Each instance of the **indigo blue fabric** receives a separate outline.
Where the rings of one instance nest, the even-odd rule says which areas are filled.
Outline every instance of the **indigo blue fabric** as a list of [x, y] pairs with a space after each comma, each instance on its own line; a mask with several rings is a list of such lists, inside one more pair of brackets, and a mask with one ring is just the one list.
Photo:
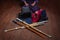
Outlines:
[[48, 18], [46, 14], [46, 10], [43, 10], [41, 14], [41, 18], [40, 21], [44, 21], [49, 19]]
[[46, 17], [47, 15], [46, 16], [46, 11], [44, 9], [42, 12], [42, 17]]
[[24, 2], [25, 1], [29, 4], [31, 4], [35, 1], [38, 2], [38, 0], [22, 0]]
[[33, 23], [32, 22], [31, 17], [27, 18], [23, 19], [25, 18], [19, 18], [29, 24]]
[[[22, 0], [23, 2], [26, 1], [29, 5], [30, 10], [33, 12], [34, 12], [40, 9], [37, 4], [38, 2], [38, 0], [26, 0]], [[37, 3], [33, 6], [30, 5], [33, 3], [34, 3], [34, 1]]]

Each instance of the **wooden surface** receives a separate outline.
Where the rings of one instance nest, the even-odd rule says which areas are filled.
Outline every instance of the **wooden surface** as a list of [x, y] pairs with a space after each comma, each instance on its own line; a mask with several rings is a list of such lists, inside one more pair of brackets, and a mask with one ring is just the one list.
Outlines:
[[[47, 9], [46, 9], [47, 14], [49, 18], [49, 24], [46, 25], [46, 26], [44, 25], [44, 26], [39, 26], [39, 27], [36, 27], [44, 32], [48, 33], [48, 34], [52, 35], [53, 37], [52, 39], [51, 38], [50, 39], [46, 38], [44, 39], [36, 35], [36, 34], [33, 33], [34, 33], [26, 29], [19, 29], [19, 30], [15, 30], [15, 31], [7, 32], [7, 33], [4, 32], [5, 29], [14, 28], [14, 27], [18, 27], [19, 26], [13, 23], [12, 23], [12, 20], [16, 18], [17, 15], [20, 12], [20, 7], [19, 7], [18, 2], [14, 1], [14, 0], [5, 0], [5, 1], [4, 0], [0, 0], [0, 40], [60, 40], [60, 31], [59, 30], [60, 30], [59, 28], [60, 28], [60, 12], [59, 9], [60, 9], [59, 2], [58, 0], [57, 1], [54, 0], [54, 1], [51, 0], [47, 2], [47, 5], [46, 6]], [[56, 2], [58, 2], [56, 3]], [[58, 4], [58, 5], [57, 5]]]
[[[21, 29], [9, 32], [5, 33], [4, 30], [7, 29], [16, 27], [20, 27], [19, 26], [13, 23], [12, 20], [14, 20], [19, 12], [20, 12], [20, 8], [18, 4], [16, 2], [6, 1], [7, 2], [2, 2], [1, 4], [2, 6], [0, 8], [1, 8], [0, 13], [1, 11], [0, 16], [0, 40], [50, 40], [46, 38], [47, 39], [44, 39], [40, 37], [34, 33], [26, 29]], [[40, 26], [42, 27], [38, 27], [36, 28], [40, 29], [44, 32], [45, 32], [49, 34], [49, 27], [47, 26]]]

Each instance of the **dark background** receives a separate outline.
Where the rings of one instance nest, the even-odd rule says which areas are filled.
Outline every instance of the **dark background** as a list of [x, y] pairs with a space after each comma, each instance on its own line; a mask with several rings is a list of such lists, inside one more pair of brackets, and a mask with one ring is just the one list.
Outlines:
[[40, 0], [40, 5], [39, 6], [44, 9], [46, 9], [47, 14], [49, 22], [46, 26], [46, 24], [43, 26], [36, 27], [38, 28], [44, 32], [53, 36], [52, 38], [46, 38], [45, 36], [45, 39], [42, 38], [30, 31], [26, 29], [21, 29], [9, 32], [5, 33], [4, 30], [7, 29], [17, 27], [19, 26], [15, 24], [11, 21], [16, 18], [17, 14], [19, 13], [21, 8], [19, 4], [22, 3], [18, 1], [20, 0], [0, 0], [0, 40], [60, 40], [60, 1], [58, 0], [49, 0], [43, 1], [45, 0]]

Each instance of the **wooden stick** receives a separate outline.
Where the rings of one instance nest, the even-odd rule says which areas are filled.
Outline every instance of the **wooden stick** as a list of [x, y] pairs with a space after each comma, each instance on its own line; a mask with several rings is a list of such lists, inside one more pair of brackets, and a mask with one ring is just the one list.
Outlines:
[[26, 27], [23, 26], [21, 27], [17, 27], [5, 30], [3, 31], [6, 32], [16, 30], [20, 29], [24, 29]]
[[[36, 28], [30, 25], [24, 21], [20, 20], [21, 19], [17, 19], [13, 21], [15, 22], [13, 23], [19, 24], [17, 25], [22, 25], [27, 29], [35, 33], [41, 37], [45, 38], [44, 37], [46, 36], [50, 38], [53, 37], [49, 35]], [[10, 29], [9, 28], [6, 32], [18, 29], [20, 29], [20, 27], [16, 28]]]
[[48, 22], [47, 19], [46, 21], [38, 22], [30, 24], [32, 26], [39, 26], [37, 25], [41, 26]]
[[19, 19], [16, 19], [23, 24], [20, 25], [23, 25], [28, 29], [34, 32], [40, 36], [41, 36], [41, 34], [50, 38], [51, 37], [53, 37], [49, 35], [36, 28], [30, 25], [24, 21], [23, 21]]

